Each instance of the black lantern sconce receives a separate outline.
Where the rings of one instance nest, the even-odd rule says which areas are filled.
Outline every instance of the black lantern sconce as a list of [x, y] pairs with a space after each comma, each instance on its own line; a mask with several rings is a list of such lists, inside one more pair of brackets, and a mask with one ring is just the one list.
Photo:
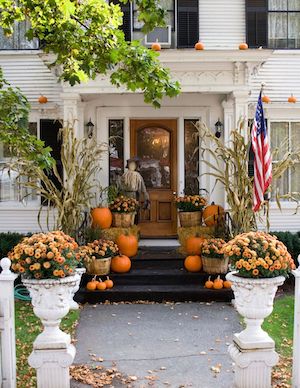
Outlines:
[[223, 127], [223, 125], [219, 118], [218, 117], [218, 121], [215, 124], [215, 136], [218, 138], [220, 138], [222, 133]]
[[91, 117], [89, 121], [86, 125], [87, 131], [87, 135], [90, 140], [93, 137], [94, 129], [95, 126], [91, 120]]

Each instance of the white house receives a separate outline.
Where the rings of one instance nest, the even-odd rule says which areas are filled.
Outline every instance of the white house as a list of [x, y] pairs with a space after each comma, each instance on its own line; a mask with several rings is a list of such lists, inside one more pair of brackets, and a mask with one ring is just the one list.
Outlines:
[[[76, 120], [76, 131], [82, 137], [87, 130], [86, 124], [91, 120], [94, 125], [95, 136], [101, 141], [108, 141], [109, 137], [118, 133], [122, 139], [111, 145], [111, 155], [104, 160], [101, 178], [103, 185], [108, 185], [124, 168], [124, 161], [135, 154], [143, 159], [142, 171], [152, 200], [151, 212], [144, 216], [143, 225], [145, 235], [165, 236], [176, 234], [176, 212], [172, 204], [173, 192], [182, 192], [184, 188], [197, 185], [196, 177], [206, 169], [198, 154], [191, 160], [192, 151], [195, 147], [193, 120], [201, 118], [212, 130], [219, 119], [223, 124], [222, 138], [226, 141], [230, 131], [241, 117], [247, 119], [253, 117], [261, 83], [265, 83], [265, 92], [271, 99], [271, 103], [264, 107], [273, 147], [280, 144], [285, 137], [290, 136], [290, 147], [300, 143], [300, 103], [291, 104], [286, 101], [292, 92], [300, 100], [300, 0], [163, 0], [168, 12], [168, 27], [154, 31], [144, 39], [141, 33], [134, 4], [123, 6], [124, 16], [123, 28], [127, 39], [140, 39], [150, 42], [158, 38], [162, 42], [161, 61], [181, 83], [182, 93], [176, 99], [164, 99], [161, 109], [155, 109], [144, 103], [142, 94], [114, 88], [107, 78], [99, 76], [96, 80], [72, 87], [68, 84], [59, 83], [54, 70], [49, 70], [47, 63], [50, 59], [39, 49], [37, 42], [27, 43], [22, 36], [22, 30], [16, 31], [15, 38], [9, 40], [2, 38], [0, 42], [0, 64], [8, 81], [22, 89], [32, 105], [30, 118], [32, 130], [55, 149], [57, 127], [53, 119]], [[2, 174], [0, 181], [0, 230], [25, 232], [39, 230], [37, 216], [40, 200], [33, 195], [23, 203], [12, 177]], [[295, 204], [284, 200], [281, 211], [272, 203], [271, 224], [272, 230], [289, 230], [295, 232], [300, 229], [300, 214], [294, 215]], [[214, 188], [214, 180], [204, 176], [200, 181], [200, 187], [210, 191], [210, 199], [221, 204], [225, 204], [225, 195], [221, 186]], [[285, 175], [280, 184], [285, 190], [300, 191], [300, 166]], [[194, 45], [199, 39], [206, 46], [204, 51], [195, 51]], [[48, 103], [41, 106], [37, 98], [42, 94], [48, 98]], [[5, 163], [5, 150], [0, 147], [0, 163]], [[239, 50], [240, 42], [248, 42], [249, 50]]]

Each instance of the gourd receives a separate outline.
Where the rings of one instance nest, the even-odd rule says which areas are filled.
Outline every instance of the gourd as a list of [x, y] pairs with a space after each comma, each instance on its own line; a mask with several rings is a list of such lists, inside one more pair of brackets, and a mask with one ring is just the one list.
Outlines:
[[131, 267], [131, 261], [129, 257], [124, 255], [120, 255], [112, 258], [111, 265], [111, 269], [113, 272], [120, 273], [124, 273], [129, 272], [129, 271]]
[[239, 47], [240, 50], [247, 50], [248, 48], [248, 44], [244, 42], [240, 44]]
[[231, 288], [232, 284], [230, 281], [226, 280], [223, 282], [223, 284], [224, 288], [229, 289]]
[[297, 102], [297, 98], [292, 94], [291, 95], [288, 99], [288, 102], [291, 103], [296, 103]]
[[101, 229], [105, 229], [110, 228], [110, 227], [112, 223], [112, 214], [109, 208], [102, 207], [100, 208], [96, 208], [92, 209], [91, 213], [92, 221], [92, 226], [96, 227], [97, 226], [101, 228]]
[[267, 104], [271, 102], [271, 100], [269, 96], [265, 95], [263, 96], [262, 97], [262, 102], [267, 103]]
[[209, 276], [208, 280], [206, 281], [204, 286], [206, 287], [204, 288], [211, 289], [212, 289], [214, 284], [214, 283], [215, 282], [211, 281], [211, 277]]
[[161, 51], [161, 46], [159, 42], [158, 41], [157, 39], [156, 42], [152, 44], [151, 48], [153, 49], [151, 50], [157, 51]]
[[204, 48], [205, 48], [203, 43], [199, 41], [194, 45], [196, 46], [194, 46], [196, 50], [204, 50]]
[[91, 291], [95, 291], [97, 288], [98, 281], [96, 279], [96, 275], [92, 280], [87, 283], [86, 288], [87, 290]]
[[213, 284], [213, 288], [217, 290], [220, 289], [224, 288], [223, 287], [223, 281], [224, 280], [220, 279], [220, 275], [214, 280]]
[[138, 241], [136, 237], [137, 236], [126, 234], [122, 234], [117, 238], [116, 242], [118, 246], [121, 253], [129, 257], [135, 256], [137, 254], [138, 248]]
[[113, 288], [114, 284], [112, 280], [107, 276], [107, 279], [103, 282], [106, 284], [106, 288], [109, 289]]
[[102, 291], [106, 290], [107, 287], [105, 282], [103, 282], [100, 278], [97, 284], [97, 290]]
[[185, 258], [184, 264], [185, 268], [190, 272], [199, 272], [202, 268], [202, 261], [200, 256], [196, 255], [191, 255]]
[[197, 234], [195, 236], [189, 237], [186, 241], [186, 251], [188, 255], [200, 255], [201, 253], [202, 246], [205, 239]]
[[219, 205], [217, 205], [213, 202], [208, 206], [204, 209], [203, 213], [203, 217], [204, 221], [207, 226], [213, 226], [217, 224], [220, 216], [222, 216], [224, 213], [224, 208]]
[[38, 98], [38, 102], [41, 104], [44, 104], [48, 102], [48, 100], [46, 96], [42, 95]]

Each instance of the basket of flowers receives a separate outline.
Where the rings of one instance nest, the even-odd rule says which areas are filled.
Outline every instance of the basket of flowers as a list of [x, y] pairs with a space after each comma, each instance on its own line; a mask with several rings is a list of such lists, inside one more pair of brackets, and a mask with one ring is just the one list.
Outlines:
[[87, 273], [95, 275], [107, 275], [110, 271], [111, 259], [119, 254], [119, 250], [117, 244], [110, 240], [99, 239], [87, 244], [86, 246], [81, 246], [79, 250], [78, 256], [82, 259], [87, 270]]
[[202, 212], [204, 208], [207, 204], [207, 200], [205, 197], [198, 195], [185, 195], [183, 196], [179, 196], [175, 197], [175, 203], [178, 210], [180, 225], [183, 227], [190, 227], [197, 226], [201, 225], [202, 221]]
[[202, 254], [203, 270], [210, 274], [216, 274], [227, 273], [228, 269], [229, 260], [228, 256], [224, 256], [223, 250], [225, 242], [222, 238], [213, 238], [212, 239], [208, 239], [203, 242], [202, 249]]
[[139, 204], [137, 200], [133, 198], [128, 198], [122, 195], [111, 202], [109, 206], [113, 216], [113, 227], [130, 227], [134, 225], [134, 219], [139, 207]]

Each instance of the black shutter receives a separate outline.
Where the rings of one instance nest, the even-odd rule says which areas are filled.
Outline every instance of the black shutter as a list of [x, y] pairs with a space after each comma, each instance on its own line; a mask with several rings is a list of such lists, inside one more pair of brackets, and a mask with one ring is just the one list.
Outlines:
[[[63, 177], [63, 170], [61, 160], [61, 142], [58, 138], [59, 131], [62, 126], [60, 122], [55, 120], [47, 119], [40, 119], [40, 139], [44, 141], [46, 146], [48, 146], [52, 148], [51, 156], [55, 159], [58, 172], [61, 177]], [[61, 185], [57, 179], [53, 174], [54, 173], [49, 172], [49, 176], [52, 181], [59, 190], [61, 189]]]
[[246, 15], [247, 37], [247, 42], [249, 47], [264, 47], [264, 48], [268, 46], [268, 41], [267, 37], [268, 33], [268, 7], [267, 0], [246, 0]]
[[127, 41], [131, 41], [131, 11], [130, 2], [129, 2], [126, 4], [121, 3], [119, 0], [112, 0], [112, 3], [115, 4], [119, 4], [121, 9], [123, 13], [123, 25], [121, 26], [120, 27], [123, 32], [124, 32], [125, 40]]
[[195, 43], [199, 40], [199, 17], [198, 0], [178, 0], [177, 3], [177, 48], [189, 48], [194, 47]]

